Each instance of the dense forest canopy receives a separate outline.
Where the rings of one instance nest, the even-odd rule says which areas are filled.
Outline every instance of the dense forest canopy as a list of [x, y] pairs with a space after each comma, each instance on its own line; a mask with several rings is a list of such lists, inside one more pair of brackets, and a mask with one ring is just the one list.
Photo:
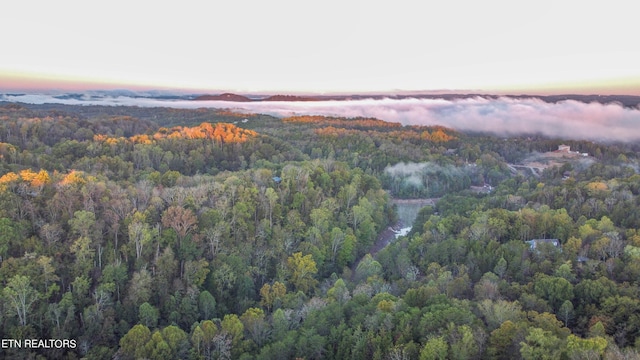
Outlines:
[[[0, 327], [3, 339], [73, 339], [74, 347], [30, 348], [2, 345], [0, 355], [7, 358], [181, 359], [533, 359], [640, 359], [640, 177], [637, 144], [608, 144], [531, 135], [504, 139], [488, 134], [469, 134], [438, 126], [405, 126], [376, 119], [297, 116], [282, 119], [266, 115], [237, 113], [230, 110], [3, 104], [0, 108]], [[394, 198], [430, 198], [435, 205], [422, 208], [409, 234], [389, 243], [380, 241], [398, 221]]]

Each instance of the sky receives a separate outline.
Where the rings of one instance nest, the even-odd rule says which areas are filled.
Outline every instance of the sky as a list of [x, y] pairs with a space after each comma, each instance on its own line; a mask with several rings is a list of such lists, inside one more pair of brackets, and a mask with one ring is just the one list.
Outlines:
[[186, 1], [174, 2], [113, 0], [108, 2], [23, 0], [7, 2], [0, 13], [0, 31], [3, 35], [3, 50], [0, 59], [0, 90], [56, 89], [60, 90], [109, 88], [202, 90], [211, 93], [226, 91], [244, 93], [350, 93], [418, 91], [422, 92], [555, 93], [640, 94], [640, 49], [637, 45], [637, 18], [633, 2], [616, 0], [604, 2], [564, 1], [382, 1], [330, 0], [309, 2], [289, 0]]

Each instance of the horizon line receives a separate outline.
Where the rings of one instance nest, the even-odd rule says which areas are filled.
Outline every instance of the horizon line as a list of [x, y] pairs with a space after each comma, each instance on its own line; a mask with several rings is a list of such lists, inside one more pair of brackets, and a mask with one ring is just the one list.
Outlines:
[[92, 81], [64, 79], [48, 76], [29, 76], [12, 74], [0, 74], [0, 92], [22, 92], [29, 93], [58, 92], [122, 91], [145, 92], [153, 91], [205, 95], [217, 95], [228, 93], [243, 95], [260, 95], [323, 96], [374, 95], [399, 95], [403, 96], [418, 95], [444, 95], [448, 94], [467, 95], [522, 96], [594, 95], [609, 96], [640, 96], [640, 81], [637, 85], [628, 83], [619, 84], [604, 83], [595, 84], [567, 85], [495, 87], [460, 89], [431, 89], [427, 88], [419, 89], [372, 89], [334, 90], [258, 89], [227, 89], [213, 87], [207, 88], [201, 87], [173, 86], [145, 84], [138, 84], [122, 82]]

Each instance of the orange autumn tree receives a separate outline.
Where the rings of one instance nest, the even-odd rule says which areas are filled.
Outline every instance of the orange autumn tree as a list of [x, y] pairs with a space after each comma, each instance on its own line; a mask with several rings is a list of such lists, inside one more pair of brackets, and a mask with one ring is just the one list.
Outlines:
[[152, 136], [157, 140], [167, 138], [196, 139], [207, 139], [222, 143], [239, 143], [247, 141], [249, 138], [257, 136], [256, 131], [247, 130], [228, 123], [218, 123], [214, 124], [208, 123], [203, 123], [198, 126], [192, 127], [187, 127], [177, 126], [169, 129], [165, 128], [159, 129], [157, 133]]
[[51, 182], [49, 174], [46, 170], [42, 169], [38, 172], [34, 172], [34, 171], [30, 169], [20, 170], [19, 174], [13, 173], [15, 172], [10, 172], [0, 177], [0, 185], [4, 188], [8, 187], [13, 188], [21, 181], [22, 184], [27, 184], [34, 190], [41, 191], [43, 187], [47, 184]]
[[258, 135], [255, 131], [244, 129], [229, 123], [216, 123], [214, 124], [205, 122], [193, 127], [179, 126], [175, 126], [170, 128], [162, 127], [157, 130], [154, 134], [140, 134], [134, 135], [128, 138], [114, 138], [107, 135], [99, 134], [93, 136], [94, 141], [111, 145], [116, 144], [121, 141], [128, 141], [137, 144], [151, 144], [154, 142], [169, 139], [195, 139], [212, 140], [213, 142], [221, 144], [226, 143], [242, 143]]

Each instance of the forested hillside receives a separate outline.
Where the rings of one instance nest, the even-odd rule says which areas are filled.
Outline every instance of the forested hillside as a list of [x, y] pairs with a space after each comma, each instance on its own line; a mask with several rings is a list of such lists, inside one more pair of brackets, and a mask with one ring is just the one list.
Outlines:
[[[284, 118], [211, 109], [184, 110], [160, 108], [1, 104], [0, 115], [0, 331], [3, 339], [73, 339], [75, 347], [23, 348], [2, 345], [0, 357], [56, 359], [462, 359], [640, 359], [640, 201], [639, 148], [634, 144], [610, 144], [543, 138], [534, 134], [506, 139], [486, 134], [466, 134], [443, 127], [406, 127], [377, 119], [300, 116]], [[422, 208], [411, 232], [376, 252], [381, 233], [398, 222], [392, 198], [431, 198], [436, 205]], [[555, 151], [562, 143], [583, 155], [562, 157], [555, 163], [532, 164], [532, 156]]]

